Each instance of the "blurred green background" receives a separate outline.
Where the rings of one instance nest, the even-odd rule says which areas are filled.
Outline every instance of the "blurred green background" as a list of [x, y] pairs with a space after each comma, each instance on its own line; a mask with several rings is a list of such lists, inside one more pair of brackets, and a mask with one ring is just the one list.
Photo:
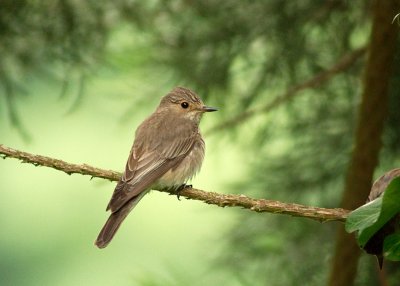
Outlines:
[[[116, 243], [104, 250], [97, 249], [93, 243], [108, 215], [104, 210], [116, 183], [75, 175], [70, 177], [63, 173], [47, 168], [41, 168], [7, 159], [1, 166], [2, 186], [1, 209], [3, 234], [1, 240], [1, 285], [107, 285], [111, 283], [118, 285], [150, 285], [159, 281], [161, 285], [174, 285], [178, 282], [197, 281], [201, 285], [222, 275], [219, 271], [211, 271], [211, 261], [218, 256], [218, 250], [221, 246], [221, 235], [234, 220], [234, 210], [224, 210], [190, 201], [179, 201], [174, 197], [154, 191], [147, 196], [121, 230]], [[2, 118], [2, 143], [15, 148], [64, 160], [68, 162], [85, 163], [102, 168], [122, 171], [132, 143], [136, 126], [155, 109], [161, 96], [173, 86], [164, 84], [153, 88], [145, 100], [139, 102], [145, 90], [154, 85], [155, 79], [150, 76], [127, 73], [121, 76], [115, 71], [105, 68], [98, 72], [87, 89], [78, 107], [69, 115], [68, 111], [74, 96], [59, 97], [60, 87], [51, 82], [34, 79], [30, 82], [29, 96], [18, 105], [18, 111], [31, 137], [27, 143], [10, 122], [5, 113]], [[242, 159], [237, 147], [225, 140], [224, 152], [219, 152], [217, 140], [207, 140], [207, 153], [202, 172], [191, 182], [198, 188], [223, 192], [228, 190], [227, 183], [240, 176], [246, 167], [239, 163]], [[202, 126], [208, 126], [215, 118], [204, 118]], [[132, 111], [126, 114], [128, 105], [132, 105]], [[77, 87], [71, 83], [71, 90]]]
[[[61, 0], [57, 1], [5, 0], [0, 6], [0, 143], [10, 147], [75, 163], [84, 163], [100, 168], [123, 171], [137, 125], [155, 109], [161, 97], [177, 85], [189, 87], [198, 93], [208, 105], [220, 107], [220, 112], [205, 115], [200, 126], [205, 133], [206, 155], [201, 173], [191, 182], [196, 188], [223, 193], [242, 193], [250, 196], [331, 208], [340, 206], [355, 137], [359, 104], [370, 94], [363, 94], [365, 65], [364, 47], [375, 45], [370, 38], [375, 13], [380, 9], [371, 1], [236, 1], [87, 1]], [[0, 285], [326, 285], [335, 285], [331, 277], [342, 274], [333, 272], [336, 231], [344, 226], [338, 223], [321, 224], [303, 219], [211, 206], [198, 202], [182, 200], [155, 191], [146, 196], [128, 218], [109, 247], [101, 251], [92, 244], [109, 214], [104, 211], [116, 183], [77, 175], [70, 176], [52, 169], [25, 164], [13, 159], [0, 161], [0, 227]], [[389, 79], [388, 100], [383, 131], [375, 135], [383, 140], [374, 177], [399, 165], [400, 39], [395, 35], [396, 48], [391, 53], [382, 44], [380, 53], [389, 53], [393, 66]], [[353, 250], [356, 272], [345, 285], [397, 285], [400, 274], [394, 263], [387, 263], [384, 273], [377, 271], [375, 257], [362, 254]], [[296, 92], [298, 85], [338, 64], [347, 57], [354, 59], [328, 80], [320, 79], [304, 91]], [[267, 108], [265, 107], [288, 90], [295, 95]], [[225, 121], [244, 113], [248, 116], [226, 125]], [[216, 131], [206, 132], [219, 124], [223, 126]]]

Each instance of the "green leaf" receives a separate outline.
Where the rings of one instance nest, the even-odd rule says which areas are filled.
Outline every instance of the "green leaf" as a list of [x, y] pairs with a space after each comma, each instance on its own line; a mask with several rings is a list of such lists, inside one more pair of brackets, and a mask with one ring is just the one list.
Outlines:
[[359, 230], [365, 229], [374, 224], [378, 220], [381, 208], [382, 202], [382, 198], [380, 197], [371, 202], [364, 205], [351, 212], [346, 221], [345, 227], [346, 231], [350, 233]]
[[345, 227], [347, 232], [352, 232], [357, 231], [357, 240], [360, 247], [363, 248], [370, 238], [390, 220], [395, 215], [400, 212], [400, 176], [391, 181], [383, 194], [383, 196], [365, 205], [364, 205], [350, 213], [349, 217], [347, 218]]
[[386, 259], [394, 261], [400, 261], [400, 233], [395, 233], [385, 238], [384, 243], [383, 252]]

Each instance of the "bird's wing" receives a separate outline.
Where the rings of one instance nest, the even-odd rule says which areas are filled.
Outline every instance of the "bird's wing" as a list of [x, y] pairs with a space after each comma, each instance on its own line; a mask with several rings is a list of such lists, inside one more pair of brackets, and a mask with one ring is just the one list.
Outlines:
[[[142, 192], [149, 188], [152, 184], [169, 170], [177, 166], [193, 147], [199, 136], [197, 132], [192, 133], [188, 136], [179, 139], [169, 140], [162, 140], [157, 144], [150, 147], [137, 144], [134, 144], [129, 156], [124, 173], [121, 179], [118, 183], [115, 189], [112, 197], [108, 205], [107, 210], [109, 209], [113, 212], [117, 211], [124, 205]], [[168, 146], [165, 142], [169, 142]]]

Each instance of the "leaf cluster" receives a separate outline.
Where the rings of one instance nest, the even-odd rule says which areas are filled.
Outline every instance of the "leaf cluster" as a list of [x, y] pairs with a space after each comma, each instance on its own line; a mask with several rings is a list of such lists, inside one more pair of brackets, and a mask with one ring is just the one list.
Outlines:
[[392, 180], [381, 196], [351, 212], [346, 222], [346, 232], [356, 232], [357, 241], [360, 247], [364, 249], [367, 253], [372, 254], [377, 256], [381, 265], [383, 257], [389, 260], [396, 261], [400, 261], [400, 178], [398, 177]]

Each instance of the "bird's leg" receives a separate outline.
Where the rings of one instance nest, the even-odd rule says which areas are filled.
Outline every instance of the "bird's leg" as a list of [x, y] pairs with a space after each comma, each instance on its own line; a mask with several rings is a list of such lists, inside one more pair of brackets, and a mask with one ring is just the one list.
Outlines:
[[192, 188], [192, 185], [188, 185], [184, 183], [185, 184], [183, 184], [176, 188], [175, 193], [176, 191], [177, 199], [180, 200], [180, 195], [183, 190], [187, 188]]

